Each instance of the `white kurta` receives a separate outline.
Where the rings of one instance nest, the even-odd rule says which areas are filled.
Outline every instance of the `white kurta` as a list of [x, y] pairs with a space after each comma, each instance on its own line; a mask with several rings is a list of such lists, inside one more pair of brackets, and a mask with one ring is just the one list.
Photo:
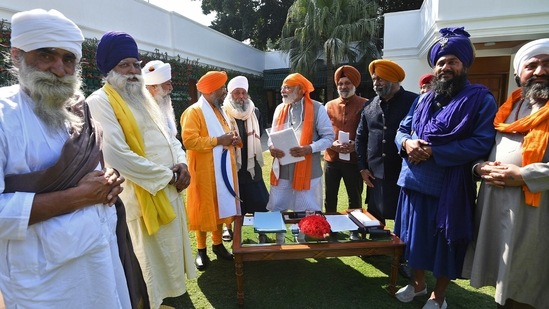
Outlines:
[[[549, 241], [545, 238], [549, 233], [549, 150], [548, 148], [541, 163], [536, 163], [521, 167], [521, 173], [531, 192], [542, 192], [540, 207], [533, 207], [525, 204], [522, 187], [511, 187], [499, 188], [482, 184], [479, 192], [478, 203], [475, 215], [477, 238], [468, 251], [464, 265], [463, 275], [471, 280], [472, 287], [496, 286], [495, 298], [496, 302], [503, 305], [508, 298], [539, 308], [546, 308], [549, 304], [549, 295], [546, 290], [549, 276], [549, 264], [546, 259], [549, 254]], [[507, 134], [498, 132], [496, 136], [496, 144], [489, 157], [489, 161], [497, 161], [522, 166], [522, 144], [524, 136], [519, 134]], [[525, 103], [519, 117], [530, 113]], [[517, 104], [509, 117], [514, 119]]]
[[[127, 222], [135, 253], [139, 261], [147, 287], [151, 308], [159, 308], [163, 299], [182, 295], [186, 292], [185, 273], [189, 279], [196, 277], [196, 271], [192, 254], [187, 226], [187, 220], [182, 196], [173, 185], [168, 185], [173, 175], [171, 168], [177, 163], [186, 163], [185, 154], [178, 140], [159, 128], [159, 124], [154, 123], [150, 117], [134, 109], [132, 111], [142, 134], [145, 148], [146, 157], [142, 157], [131, 151], [125, 140], [124, 134], [104, 91], [99, 89], [87, 98], [93, 118], [101, 123], [104, 133], [104, 156], [106, 164], [117, 169], [126, 179], [124, 190], [120, 195], [125, 205], [127, 212]], [[164, 190], [176, 214], [176, 218], [167, 225], [161, 225], [159, 231], [153, 235], [148, 235], [146, 228], [141, 217], [141, 210], [135, 194], [134, 184], [140, 186], [152, 194]]]
[[[7, 308], [131, 308], [125, 276], [120, 260], [115, 230], [117, 220], [116, 209], [99, 204], [83, 208], [69, 214], [58, 216], [36, 224], [28, 225], [32, 205], [35, 194], [30, 192], [0, 193], [0, 285]], [[26, 173], [45, 169], [53, 165], [59, 157], [63, 145], [69, 136], [68, 131], [62, 130], [51, 134], [33, 111], [34, 103], [27, 95], [19, 91], [19, 86], [0, 88], [0, 192], [4, 191], [4, 175]]]

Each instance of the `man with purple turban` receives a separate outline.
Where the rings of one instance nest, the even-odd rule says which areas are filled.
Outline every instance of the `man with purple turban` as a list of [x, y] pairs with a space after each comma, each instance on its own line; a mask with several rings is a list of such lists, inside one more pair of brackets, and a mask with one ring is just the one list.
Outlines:
[[11, 21], [11, 58], [19, 84], [0, 89], [0, 287], [7, 308], [131, 308], [128, 286], [119, 254], [122, 247], [117, 245], [118, 210], [123, 211], [123, 205], [111, 207], [117, 201], [123, 179], [111, 168], [106, 168], [101, 159], [102, 137], [101, 131], [91, 118], [88, 108], [80, 91], [81, 81], [79, 63], [82, 53], [83, 34], [76, 24], [57, 11], [36, 9], [14, 14]]
[[[348, 65], [343, 65], [335, 71], [334, 80], [340, 97], [326, 103], [326, 110], [331, 121], [334, 132], [337, 137], [330, 147], [327, 148], [324, 153], [325, 169], [325, 202], [324, 204], [326, 212], [337, 212], [337, 205], [338, 195], [341, 179], [343, 179], [346, 189], [348, 197], [350, 209], [362, 208], [362, 201], [363, 183], [357, 165], [357, 153], [355, 149], [355, 142], [356, 130], [359, 123], [362, 110], [368, 100], [355, 94], [356, 88], [360, 85], [361, 79], [361, 75], [359, 71], [353, 67]], [[356, 231], [350, 235], [354, 239], [358, 237]]]
[[405, 256], [414, 273], [411, 283], [397, 291], [396, 298], [403, 302], [411, 302], [415, 296], [428, 294], [424, 271], [432, 271], [437, 282], [424, 308], [446, 308], [446, 290], [451, 280], [461, 277], [465, 254], [468, 244], [472, 240], [473, 228], [473, 211], [475, 204], [476, 186], [472, 176], [472, 166], [474, 162], [487, 156], [494, 142], [495, 131], [492, 123], [497, 107], [495, 99], [485, 86], [468, 83], [467, 72], [474, 59], [474, 49], [467, 32], [462, 28], [441, 28], [439, 37], [428, 52], [428, 61], [435, 75], [432, 90], [420, 97], [412, 106], [408, 114], [401, 122], [395, 141], [403, 159], [398, 184], [401, 188], [395, 222], [395, 233], [406, 243]]
[[543, 287], [547, 285], [549, 244], [543, 237], [549, 233], [549, 38], [544, 38], [527, 43], [517, 51], [513, 63], [516, 79], [521, 88], [516, 89], [498, 111], [494, 120], [494, 124], [497, 131], [496, 142], [487, 161], [475, 165], [474, 172], [482, 178], [475, 215], [477, 237], [468, 252], [464, 269], [464, 276], [471, 278], [471, 285], [475, 287], [495, 286], [495, 300], [499, 308], [547, 308], [549, 301], [549, 295]]
[[241, 139], [232, 123], [222, 107], [223, 101], [227, 94], [225, 84], [228, 78], [225, 71], [209, 71], [200, 78], [196, 85], [198, 90], [202, 95], [197, 101], [184, 111], [181, 117], [182, 139], [188, 154], [190, 170], [193, 180], [187, 192], [187, 210], [189, 217], [189, 227], [195, 234], [197, 245], [197, 254], [195, 258], [195, 265], [200, 270], [204, 270], [208, 267], [210, 260], [207, 254], [206, 238], [209, 231], [211, 233], [212, 249], [217, 258], [232, 261], [234, 256], [225, 248], [222, 242], [222, 229], [224, 224], [231, 224], [235, 215], [240, 214], [240, 204], [236, 163], [236, 148], [242, 146]]
[[107, 164], [116, 168], [127, 180], [127, 185], [121, 195], [127, 210], [127, 222], [136, 255], [139, 261], [145, 282], [150, 308], [159, 308], [165, 298], [180, 296], [186, 292], [185, 278], [195, 278], [196, 271], [192, 262], [192, 255], [183, 198], [181, 192], [190, 184], [190, 176], [186, 163], [186, 157], [180, 142], [170, 132], [168, 124], [157, 103], [144, 86], [137, 45], [134, 39], [128, 33], [111, 31], [104, 34], [98, 44], [96, 55], [97, 66], [105, 76], [105, 85], [87, 97], [93, 117], [102, 124], [104, 132], [104, 159]]

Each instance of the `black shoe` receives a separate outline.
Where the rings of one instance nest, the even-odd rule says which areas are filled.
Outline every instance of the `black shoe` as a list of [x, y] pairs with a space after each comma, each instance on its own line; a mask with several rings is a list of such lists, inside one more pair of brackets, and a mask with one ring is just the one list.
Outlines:
[[212, 250], [216, 255], [218, 259], [223, 259], [232, 261], [233, 259], [233, 255], [227, 251], [227, 250], [223, 244], [220, 244], [216, 245], [212, 245]]
[[411, 279], [412, 275], [412, 270], [408, 265], [407, 263], [401, 263], [398, 269], [401, 276], [408, 279]]
[[207, 250], [205, 249], [198, 249], [198, 251], [195, 260], [195, 264], [198, 270], [202, 271], [206, 269], [210, 260], [207, 254]]

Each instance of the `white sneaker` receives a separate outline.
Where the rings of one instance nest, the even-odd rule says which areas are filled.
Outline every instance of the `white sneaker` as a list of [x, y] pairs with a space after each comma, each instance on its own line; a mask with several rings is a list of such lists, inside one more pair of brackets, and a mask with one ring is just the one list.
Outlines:
[[411, 285], [409, 284], [404, 287], [398, 290], [395, 294], [395, 296], [399, 301], [404, 302], [410, 302], [417, 296], [422, 296], [427, 294], [427, 289], [426, 287], [422, 290], [416, 293], [415, 288]]
[[422, 308], [423, 309], [445, 309], [447, 308], [447, 304], [445, 300], [444, 300], [442, 305], [439, 307], [438, 303], [433, 299], [429, 299]]

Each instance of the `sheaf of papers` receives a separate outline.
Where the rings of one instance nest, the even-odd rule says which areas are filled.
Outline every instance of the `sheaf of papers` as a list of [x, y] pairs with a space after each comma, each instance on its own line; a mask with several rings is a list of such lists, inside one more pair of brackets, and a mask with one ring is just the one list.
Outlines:
[[298, 141], [294, 131], [291, 127], [283, 130], [274, 132], [268, 132], [272, 143], [274, 147], [283, 151], [285, 155], [281, 158], [279, 160], [280, 165], [285, 165], [301, 161], [305, 159], [304, 157], [293, 157], [290, 153], [290, 149], [295, 147], [299, 147]]
[[345, 215], [325, 215], [326, 220], [327, 220], [330, 225], [330, 228], [332, 232], [353, 231], [358, 229], [358, 226], [350, 219]]
[[365, 214], [361, 211], [353, 211], [348, 214], [351, 215], [355, 218], [366, 227], [369, 227], [380, 226], [381, 224], [379, 220], [372, 219], [370, 218]]
[[283, 220], [281, 212], [254, 212], [254, 229], [258, 232], [286, 232], [286, 226]]
[[[338, 135], [338, 139], [341, 144], [349, 143], [349, 133], [344, 131], [339, 131]], [[339, 159], [347, 161], [351, 160], [350, 159], [350, 153], [339, 153]]]

